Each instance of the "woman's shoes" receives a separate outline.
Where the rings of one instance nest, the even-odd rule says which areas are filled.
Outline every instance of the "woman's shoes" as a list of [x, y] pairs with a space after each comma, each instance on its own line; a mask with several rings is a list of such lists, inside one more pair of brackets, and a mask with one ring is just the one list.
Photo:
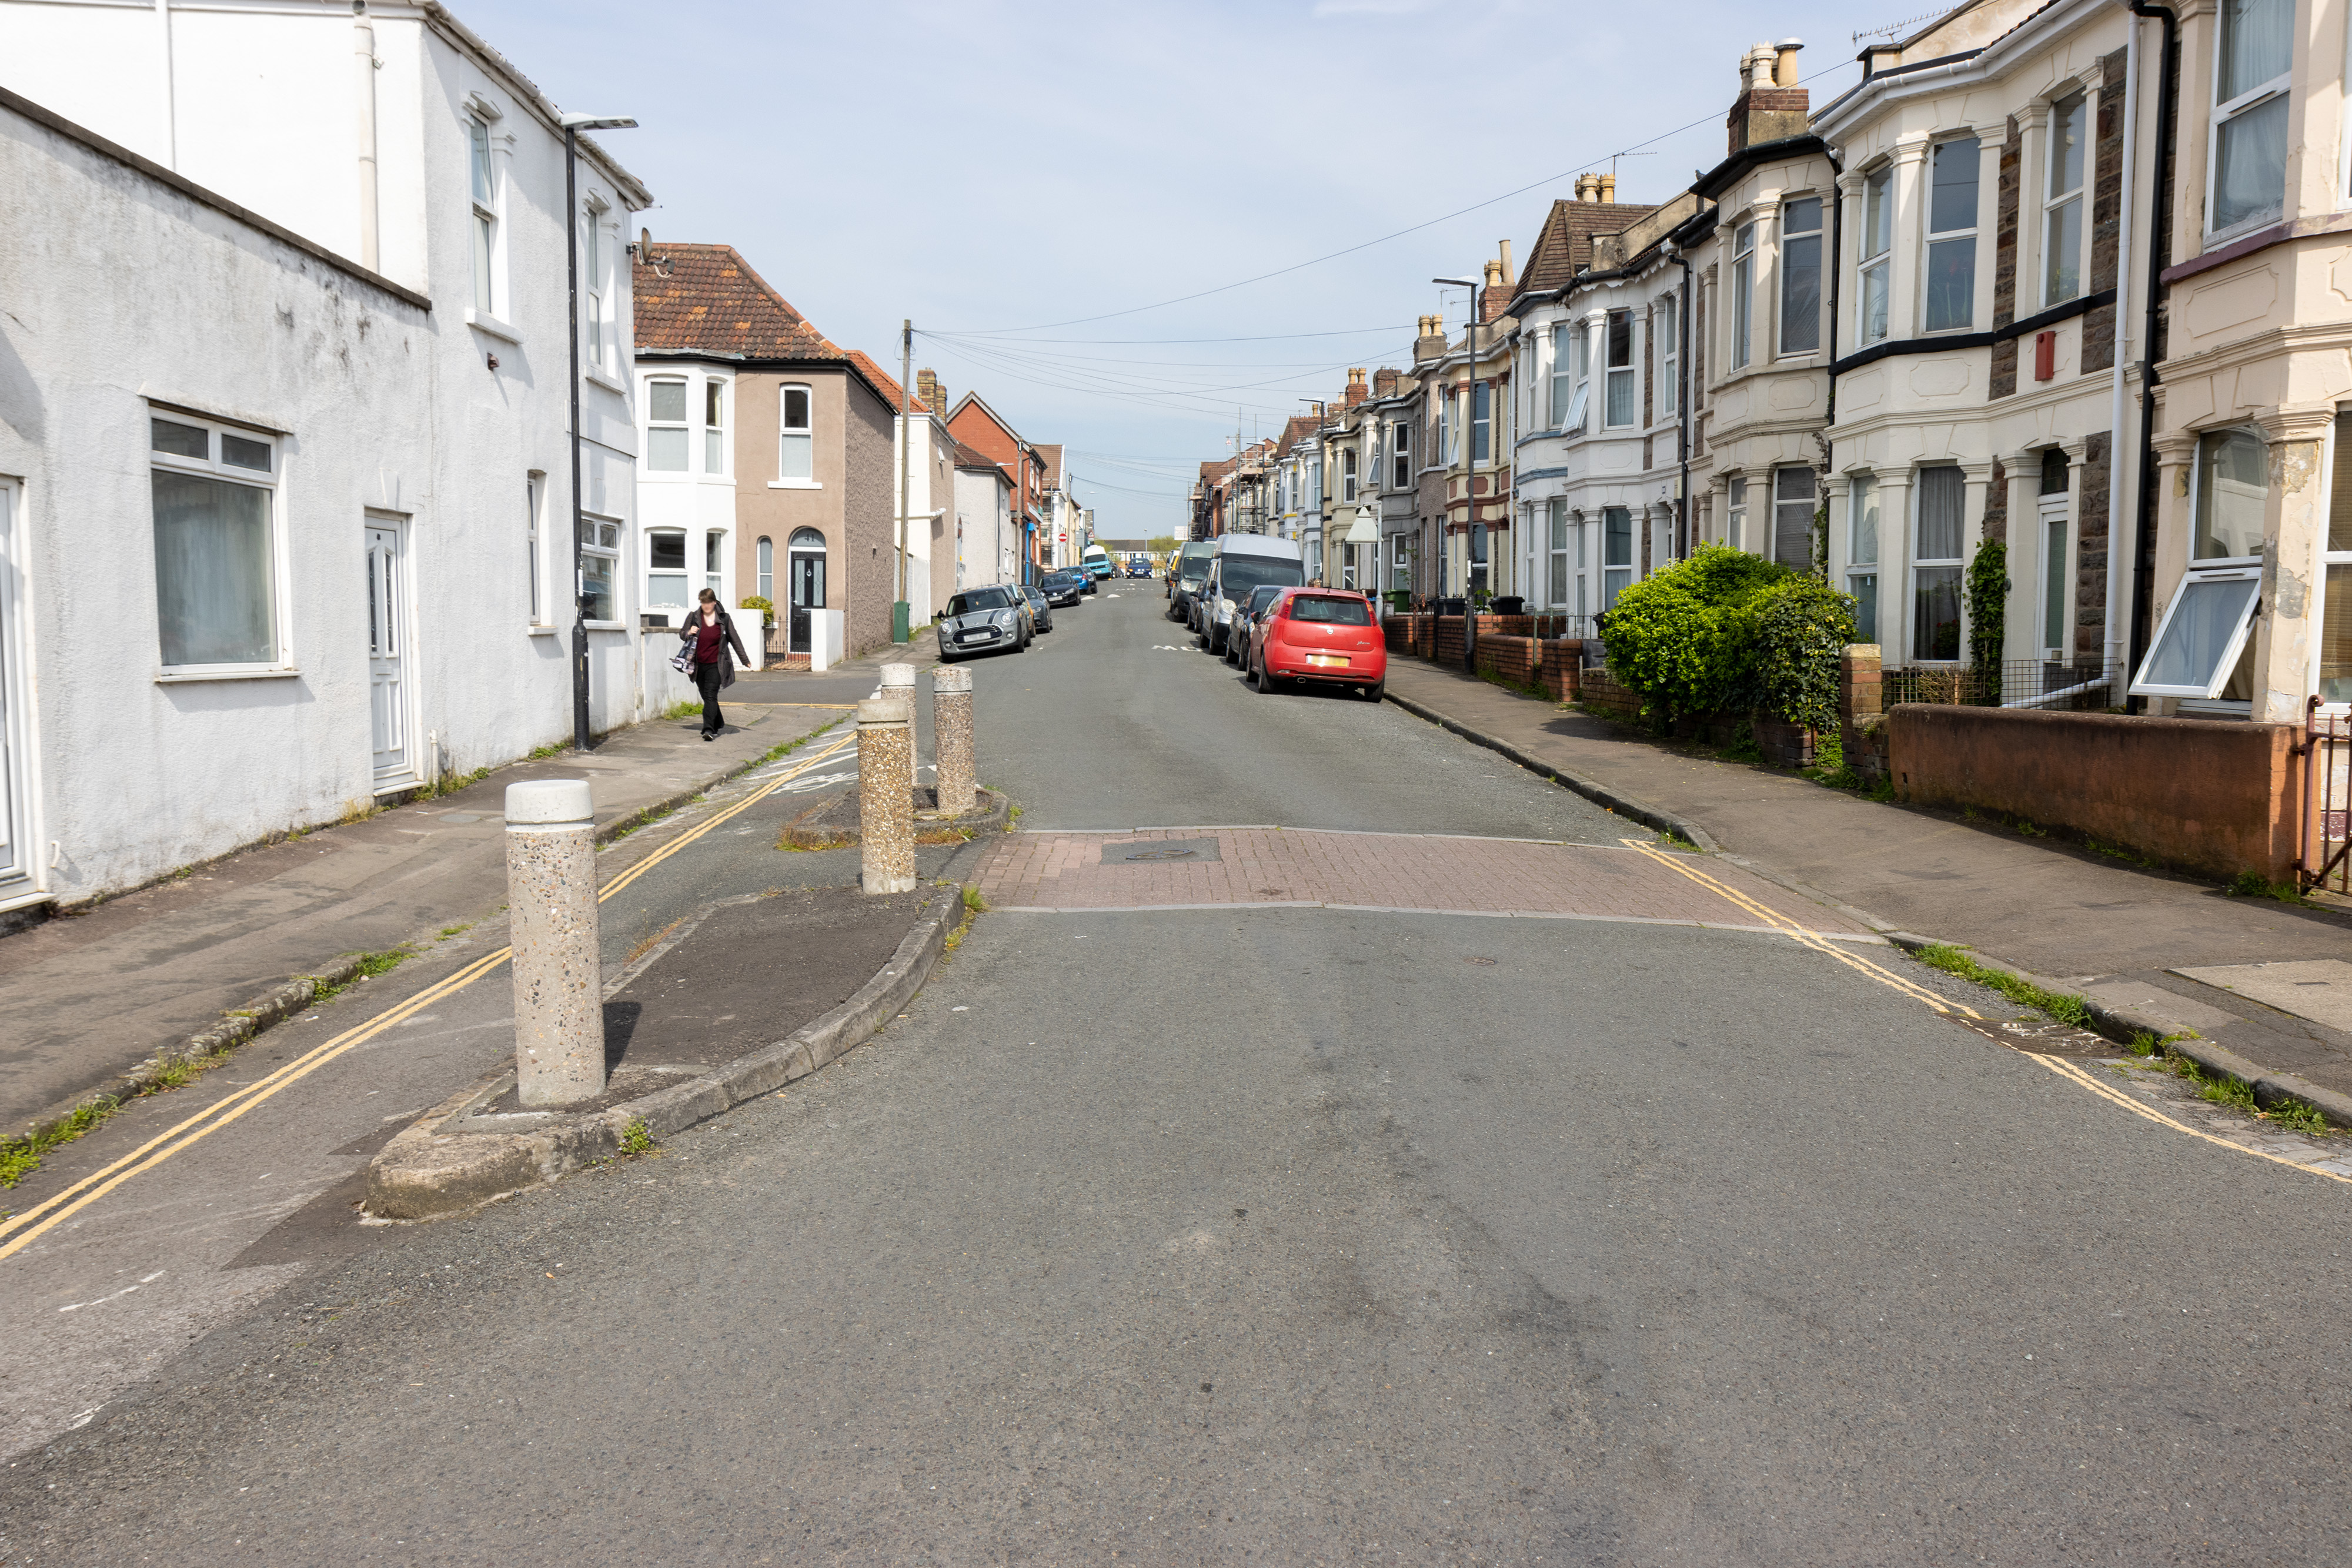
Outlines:
[[717, 732], [705, 730], [701, 734], [701, 739], [707, 743], [714, 741], [717, 736]]

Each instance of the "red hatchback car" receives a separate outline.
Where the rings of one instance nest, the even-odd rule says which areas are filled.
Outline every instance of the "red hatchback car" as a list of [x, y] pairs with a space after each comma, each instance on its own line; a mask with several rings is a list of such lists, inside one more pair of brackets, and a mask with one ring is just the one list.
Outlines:
[[1300, 587], [1286, 591], [1272, 606], [1251, 644], [1251, 674], [1260, 694], [1270, 695], [1294, 681], [1358, 687], [1370, 702], [1382, 699], [1387, 665], [1384, 637], [1367, 596], [1355, 592]]

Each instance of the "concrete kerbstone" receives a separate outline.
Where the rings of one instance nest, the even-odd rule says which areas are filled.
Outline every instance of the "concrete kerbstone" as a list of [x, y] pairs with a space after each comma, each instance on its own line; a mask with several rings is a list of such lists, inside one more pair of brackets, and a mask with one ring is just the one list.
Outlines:
[[616, 1154], [632, 1125], [641, 1122], [656, 1138], [672, 1134], [822, 1069], [862, 1042], [912, 1001], [944, 951], [944, 936], [962, 916], [960, 888], [938, 889], [887, 961], [848, 1001], [779, 1041], [701, 1077], [554, 1126], [513, 1133], [446, 1133], [442, 1128], [495, 1103], [514, 1080], [510, 1070], [501, 1070], [447, 1100], [395, 1136], [367, 1167], [365, 1209], [373, 1218], [415, 1221], [462, 1213]]

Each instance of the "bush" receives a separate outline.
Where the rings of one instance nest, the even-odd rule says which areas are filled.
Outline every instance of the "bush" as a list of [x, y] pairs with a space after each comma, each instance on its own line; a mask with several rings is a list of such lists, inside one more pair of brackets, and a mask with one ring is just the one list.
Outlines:
[[1784, 720], [1822, 732], [1837, 728], [1839, 663], [1843, 649], [1854, 636], [1855, 600], [1809, 576], [1792, 574], [1769, 591], [1759, 606], [1756, 622], [1758, 705]]
[[1756, 709], [1819, 729], [1834, 728], [1839, 655], [1853, 634], [1853, 601], [1810, 577], [1725, 545], [1705, 545], [1689, 557], [1624, 590], [1608, 613], [1601, 632], [1612, 676], [1643, 698], [1644, 717], [1661, 725], [1678, 716]]

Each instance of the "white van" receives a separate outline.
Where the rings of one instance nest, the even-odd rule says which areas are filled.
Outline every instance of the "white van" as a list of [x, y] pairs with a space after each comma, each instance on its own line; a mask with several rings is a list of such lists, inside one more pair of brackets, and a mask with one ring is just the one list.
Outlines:
[[1261, 586], [1303, 586], [1305, 582], [1303, 554], [1298, 543], [1260, 535], [1227, 535], [1216, 538], [1207, 578], [1197, 598], [1192, 623], [1200, 643], [1212, 653], [1223, 653], [1237, 612], [1248, 602], [1253, 590]]

